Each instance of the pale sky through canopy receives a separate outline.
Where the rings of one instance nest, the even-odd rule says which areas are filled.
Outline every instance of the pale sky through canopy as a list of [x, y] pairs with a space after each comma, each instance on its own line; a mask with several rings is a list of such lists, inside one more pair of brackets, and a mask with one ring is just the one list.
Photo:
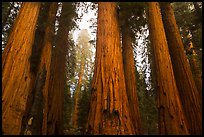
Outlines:
[[[80, 16], [82, 12], [83, 12], [82, 20], [77, 22], [78, 25], [80, 30], [84, 29], [87, 29], [89, 34], [91, 38], [91, 40], [96, 40], [96, 33], [90, 33], [94, 30], [89, 27], [92, 25], [89, 21], [91, 18], [95, 18], [97, 21], [97, 15], [95, 15], [95, 14], [97, 10], [98, 9], [94, 10], [90, 10], [89, 8], [87, 13], [85, 13], [79, 8], [79, 11], [78, 12]], [[143, 43], [143, 42], [145, 39], [149, 34], [148, 31], [146, 35], [145, 33], [145, 38], [143, 35], [142, 37], [144, 38], [139, 38], [138, 41], [137, 45], [138, 45], [136, 49], [135, 48], [136, 52], [137, 69], [139, 71], [143, 67], [142, 60], [145, 58], [142, 58], [141, 51], [141, 49], [140, 48], [144, 46]], [[75, 29], [73, 32], [73, 38], [76, 43], [78, 37], [79, 31], [78, 29]], [[148, 78], [150, 76], [149, 72], [145, 72], [145, 76], [146, 74]], [[150, 64], [147, 64], [147, 65], [150, 70]], [[93, 48], [93, 52], [95, 52], [95, 48]], [[148, 80], [146, 79], [145, 81], [147, 82]], [[148, 60], [148, 58], [145, 59]], [[142, 34], [137, 34], [140, 35]], [[94, 60], [94, 57], [93, 58]]]

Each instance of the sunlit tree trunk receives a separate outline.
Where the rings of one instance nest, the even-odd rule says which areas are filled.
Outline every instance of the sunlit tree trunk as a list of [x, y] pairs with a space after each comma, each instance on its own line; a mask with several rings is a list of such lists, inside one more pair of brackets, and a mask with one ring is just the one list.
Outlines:
[[[79, 97], [81, 90], [82, 80], [84, 73], [85, 61], [84, 63], [85, 59], [81, 59], [80, 71], [78, 77], [79, 77], [78, 82], [75, 93], [74, 100], [74, 105], [73, 120], [73, 126], [74, 128], [78, 128], [78, 114], [79, 110], [78, 107], [79, 99], [80, 95]], [[83, 52], [82, 55], [83, 57]]]
[[[48, 107], [48, 94], [49, 90], [48, 85], [49, 87], [50, 69], [51, 60], [52, 50], [52, 42], [54, 34], [54, 30], [56, 15], [56, 13], [58, 5], [56, 2], [52, 2], [54, 3], [51, 3], [49, 9], [48, 18], [46, 22], [47, 26], [46, 25], [43, 47], [41, 56], [40, 63], [38, 70], [37, 76], [40, 76], [41, 73], [42, 75], [44, 70], [46, 73], [44, 77], [45, 81], [43, 85], [43, 88], [39, 91], [37, 90], [36, 92], [43, 92], [41, 93], [43, 100], [43, 105], [41, 109], [39, 106], [32, 106], [35, 108], [35, 112], [34, 112], [39, 118], [40, 119], [36, 119], [37, 120], [36, 121], [40, 122], [38, 126], [43, 128], [36, 134], [46, 134], [47, 119]], [[43, 119], [41, 119], [41, 116], [43, 116]], [[36, 79], [36, 83], [38, 80], [39, 79]], [[35, 118], [34, 120], [32, 121], [35, 121]], [[31, 115], [32, 117], [32, 114]]]
[[134, 57], [133, 52], [132, 41], [130, 32], [130, 28], [127, 26], [122, 26], [122, 50], [123, 60], [124, 70], [126, 89], [127, 95], [130, 106], [131, 116], [134, 127], [137, 134], [142, 134], [141, 127], [141, 121], [140, 116], [138, 99], [137, 94], [135, 71]]
[[2, 127], [4, 134], [20, 134], [21, 128], [21, 123], [25, 112], [27, 100], [32, 88], [32, 75], [30, 71], [30, 64], [29, 60], [31, 53], [32, 45], [34, 40], [36, 24], [40, 8], [40, 3], [34, 2], [27, 2], [23, 3], [18, 16], [16, 20], [8, 41], [7, 45], [3, 53], [2, 58]]
[[201, 98], [197, 90], [193, 77], [190, 67], [187, 61], [187, 58], [184, 51], [184, 47], [182, 41], [176, 22], [174, 15], [174, 12], [169, 2], [161, 2], [160, 4], [161, 8], [164, 26], [170, 54], [173, 67], [174, 74], [176, 82], [179, 91], [181, 102], [182, 100], [182, 105], [184, 109], [185, 115], [188, 121], [189, 127], [189, 132], [192, 134], [201, 134], [202, 132], [202, 113], [201, 102]]
[[187, 126], [186, 119], [183, 112], [181, 103], [173, 72], [172, 65], [168, 49], [168, 46], [162, 21], [161, 12], [160, 13], [159, 3], [157, 2], [149, 2], [149, 9], [148, 14], [149, 24], [151, 43], [154, 58], [156, 73], [155, 71], [156, 79], [156, 87], [158, 92], [158, 96], [157, 98], [158, 102], [159, 120], [159, 134], [173, 135], [184, 134], [189, 134], [188, 131]]
[[119, 28], [117, 16], [117, 7], [116, 3], [112, 2], [98, 2], [98, 15], [97, 36], [96, 55], [94, 75], [92, 81], [92, 89], [90, 107], [87, 125], [87, 134], [135, 134], [135, 132], [132, 121], [130, 117], [129, 106], [126, 91], [124, 74], [120, 41]]
[[[30, 63], [30, 70], [33, 75], [33, 86], [32, 91], [30, 95], [28, 101], [27, 99], [25, 114], [23, 117], [22, 122], [21, 134], [31, 134], [33, 133], [29, 130], [34, 127], [32, 126], [38, 125], [36, 120], [35, 120], [33, 124], [29, 124], [28, 126], [28, 121], [32, 119], [30, 116], [30, 112], [31, 114], [35, 109], [35, 107], [32, 107], [37, 105], [39, 108], [42, 107], [38, 105], [44, 104], [42, 102], [39, 104], [37, 103], [40, 103], [35, 100], [39, 100], [38, 101], [42, 99], [41, 89], [43, 88], [44, 84], [44, 72], [37, 76], [37, 74], [40, 62], [40, 59], [43, 47], [44, 47], [44, 40], [46, 27], [46, 23], [43, 22], [47, 22], [49, 10], [50, 3], [45, 3], [47, 4], [42, 4], [40, 10], [35, 33], [35, 38], [32, 47], [32, 51], [31, 55], [29, 59]], [[37, 127], [36, 130], [41, 131], [41, 127], [39, 126], [35, 126]], [[35, 119], [40, 119], [38, 118], [40, 117], [36, 118]], [[42, 121], [38, 122], [41, 123], [42, 123]], [[41, 109], [39, 109], [40, 110], [41, 112]], [[37, 115], [40, 116], [42, 115]], [[35, 132], [37, 131], [32, 131]]]

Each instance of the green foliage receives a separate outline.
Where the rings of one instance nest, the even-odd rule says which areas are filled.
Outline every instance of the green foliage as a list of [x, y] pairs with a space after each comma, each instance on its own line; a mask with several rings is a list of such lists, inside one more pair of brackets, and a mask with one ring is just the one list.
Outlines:
[[145, 25], [147, 22], [145, 14], [145, 10], [147, 7], [147, 3], [145, 2], [120, 2], [119, 4], [118, 2], [119, 14], [119, 23], [121, 27], [127, 27], [131, 29], [131, 36], [134, 42], [135, 38], [135, 36], [137, 31], [140, 31], [140, 27], [145, 26]]
[[7, 19], [7, 18], [9, 11], [10, 8], [13, 3], [14, 2], [9, 3], [11, 2], [2, 2], [2, 23], [4, 26], [4, 21], [5, 23], [4, 18]]
[[63, 119], [63, 123], [64, 129], [69, 129], [70, 127], [71, 116], [72, 108], [72, 104], [73, 102], [71, 97], [70, 86], [68, 85], [66, 85], [64, 95], [64, 104]]
[[60, 18], [59, 22], [66, 22], [67, 27], [68, 25], [68, 30], [70, 30], [76, 27], [77, 25], [75, 21], [73, 20], [76, 20], [77, 16], [76, 9], [75, 3], [71, 2], [63, 2], [63, 6], [62, 8], [63, 12], [61, 13], [64, 15], [61, 15], [65, 18]]
[[71, 35], [70, 36], [68, 40], [69, 45], [66, 57], [66, 70], [65, 81], [67, 81], [66, 87], [64, 93], [64, 111], [63, 115], [64, 121], [64, 129], [70, 129], [72, 126], [70, 122], [71, 122], [71, 117], [74, 101], [72, 95], [71, 97], [71, 93], [70, 89], [73, 82], [76, 66], [76, 51], [74, 42]]
[[[199, 17], [194, 6], [192, 2], [176, 2], [172, 4], [174, 11], [175, 16], [177, 23], [178, 26], [181, 34], [184, 45], [185, 48], [189, 43], [189, 41], [187, 37], [190, 33], [192, 36], [191, 41], [192, 39], [192, 41], [197, 54], [199, 55], [199, 59], [201, 63], [202, 61], [202, 37], [202, 22], [200, 22]], [[202, 5], [201, 3], [200, 10], [202, 10]], [[202, 14], [202, 12], [200, 12], [201, 14]]]
[[85, 130], [86, 122], [87, 122], [89, 110], [90, 99], [91, 87], [91, 78], [86, 82], [85, 87], [85, 88], [82, 92], [79, 102], [78, 106], [79, 108], [79, 110], [78, 123], [81, 130], [83, 133]]
[[144, 74], [141, 70], [139, 73], [136, 71], [137, 83], [137, 91], [139, 103], [139, 107], [141, 116], [142, 125], [144, 133], [144, 134], [153, 135], [157, 135], [158, 133], [158, 111], [156, 105], [156, 98], [155, 100], [156, 94], [152, 87], [151, 89], [147, 90], [147, 86], [144, 79]]
[[2, 53], [5, 47], [11, 31], [11, 29], [16, 18], [18, 13], [21, 6], [21, 3], [23, 2], [3, 2], [2, 5]]

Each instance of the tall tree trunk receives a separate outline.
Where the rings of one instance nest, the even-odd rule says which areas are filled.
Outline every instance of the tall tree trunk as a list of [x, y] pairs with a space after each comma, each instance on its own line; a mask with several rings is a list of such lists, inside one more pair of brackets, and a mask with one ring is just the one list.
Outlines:
[[23, 132], [24, 135], [39, 135], [41, 134], [43, 118], [43, 93], [42, 91], [45, 83], [46, 75], [45, 64], [42, 71], [40, 72], [42, 73], [38, 73], [35, 83], [33, 91], [34, 95], [33, 103], [28, 115], [27, 120], [25, 126], [26, 124], [25, 130]]
[[[64, 50], [59, 48], [61, 47], [55, 47], [55, 51], [54, 49], [53, 54], [54, 52], [51, 65], [51, 74], [49, 86], [48, 101], [48, 109], [49, 109], [47, 117], [47, 133], [45, 133], [49, 135], [58, 134], [62, 134], [63, 116], [63, 112], [62, 114], [63, 108], [63, 98], [65, 83], [64, 79], [65, 81], [64, 75], [65, 77], [65, 70], [64, 72], [65, 67], [64, 63], [63, 63], [65, 59], [63, 54], [66, 54], [58, 51], [60, 50]], [[57, 46], [59, 46], [58, 44]]]
[[[33, 104], [28, 116], [27, 115], [27, 120], [26, 122], [30, 120], [32, 117], [32, 124], [28, 125], [27, 123], [26, 128], [24, 134], [28, 134], [28, 130], [30, 135], [31, 134], [37, 135], [42, 134], [42, 132], [46, 127], [47, 122], [48, 100], [47, 101], [48, 95], [48, 87], [50, 75], [50, 66], [51, 58], [52, 42], [52, 38], [54, 35], [54, 27], [56, 15], [57, 8], [58, 4], [56, 3], [48, 3], [46, 6], [47, 10], [49, 10], [48, 14], [48, 18], [44, 21], [46, 25], [44, 25], [45, 29], [45, 32], [43, 38], [43, 42], [37, 44], [41, 44], [44, 46], [41, 46], [42, 50], [39, 61], [39, 65], [37, 75], [36, 82], [34, 89], [35, 89], [34, 94], [37, 95], [40, 93], [40, 99], [37, 98], [39, 98], [38, 96], [34, 96], [34, 101], [30, 104]], [[39, 88], [38, 89], [39, 84], [37, 83], [40, 83], [41, 87]], [[44, 83], [40, 82], [38, 81], [43, 81]], [[39, 104], [43, 104], [44, 105], [39, 105]], [[43, 77], [41, 76], [43, 73]]]
[[43, 110], [43, 116], [42, 133], [45, 134], [46, 134], [47, 123], [48, 105], [48, 100], [49, 84], [50, 74], [51, 60], [52, 50], [53, 40], [55, 28], [55, 24], [56, 14], [58, 6], [58, 3], [56, 2], [52, 2], [50, 5], [49, 9], [49, 13], [48, 18], [46, 23], [47, 25], [45, 31], [44, 43], [44, 47], [43, 47], [41, 56], [40, 63], [38, 70], [38, 74], [42, 73], [43, 71], [44, 66], [45, 68], [46, 73], [45, 78], [45, 82], [43, 90], [42, 88], [43, 98], [43, 105], [44, 103]]
[[46, 3], [42, 3], [40, 10], [38, 19], [37, 23], [37, 27], [36, 30], [34, 43], [32, 47], [32, 53], [30, 59], [30, 61], [31, 67], [30, 67], [32, 74], [33, 72], [36, 77], [37, 75], [38, 70], [40, 67], [39, 68], [40, 63], [40, 59], [42, 54], [43, 46], [44, 48], [45, 34], [47, 26], [47, 23], [46, 23], [48, 19], [49, 14], [48, 10], [49, 12], [50, 4], [52, 3], [48, 2]]
[[[33, 128], [33, 125], [28, 126], [28, 122], [30, 118], [30, 114], [32, 110], [33, 111], [32, 109], [34, 109], [34, 106], [38, 105], [38, 103], [33, 103], [37, 101], [35, 99], [40, 100], [38, 96], [40, 92], [40, 96], [41, 94], [41, 89], [39, 93], [39, 89], [43, 88], [44, 84], [42, 83], [43, 79], [42, 74], [38, 75], [37, 74], [40, 62], [41, 53], [44, 46], [45, 31], [47, 26], [46, 27], [46, 23], [43, 22], [47, 22], [49, 10], [50, 4], [51, 3], [42, 3], [41, 6], [37, 23], [36, 28], [35, 34], [35, 38], [32, 47], [32, 52], [29, 60], [30, 62], [30, 70], [33, 75], [33, 86], [32, 91], [29, 97], [28, 98], [26, 105], [25, 115], [23, 116], [22, 123], [21, 133], [19, 134], [32, 134], [30, 131], [31, 128]], [[34, 121], [34, 123], [36, 122], [38, 121]], [[38, 82], [39, 81], [40, 81], [42, 82]], [[41, 126], [40, 129], [41, 131]], [[36, 80], [37, 79], [39, 80]], [[41, 122], [42, 124], [42, 121]], [[39, 128], [39, 125], [38, 126]]]
[[179, 91], [181, 102], [182, 100], [182, 105], [184, 109], [185, 115], [187, 119], [189, 126], [189, 130], [190, 134], [201, 134], [202, 132], [202, 113], [201, 102], [201, 98], [197, 90], [193, 77], [190, 67], [187, 61], [187, 58], [184, 52], [184, 47], [182, 41], [176, 22], [173, 9], [172, 8], [169, 2], [162, 2], [160, 3], [163, 20], [167, 40], [172, 63], [173, 67], [174, 74], [176, 82]]
[[21, 126], [22, 119], [25, 112], [27, 100], [32, 88], [32, 75], [30, 71], [30, 64], [29, 60], [31, 53], [32, 46], [35, 34], [36, 23], [37, 21], [40, 8], [40, 3], [28, 2], [23, 3], [18, 16], [16, 19], [13, 29], [11, 33], [6, 47], [3, 52], [2, 59], [2, 125], [4, 134], [20, 134]]
[[161, 12], [160, 13], [159, 3], [157, 2], [149, 2], [149, 9], [148, 13], [150, 33], [151, 43], [152, 48], [155, 62], [156, 78], [156, 86], [158, 93], [158, 100], [159, 122], [159, 133], [168, 135], [172, 134], [176, 135], [177, 134], [189, 134], [188, 131], [186, 122], [186, 118], [184, 116], [184, 112], [183, 112], [181, 103], [173, 72], [172, 65], [168, 49], [168, 46], [162, 21]]
[[[81, 90], [82, 80], [84, 73], [85, 61], [84, 63], [85, 59], [82, 59], [81, 60], [80, 71], [78, 76], [79, 78], [77, 87], [75, 92], [74, 101], [74, 105], [73, 120], [73, 126], [74, 128], [78, 128], [78, 111], [79, 113], [78, 107], [79, 99], [80, 95], [79, 97]], [[83, 53], [81, 54], [83, 55]], [[81, 57], [83, 58], [83, 56]]]
[[125, 79], [126, 89], [128, 99], [130, 106], [131, 116], [135, 130], [137, 134], [142, 134], [141, 120], [140, 117], [139, 106], [137, 94], [136, 80], [134, 58], [133, 52], [132, 41], [130, 31], [131, 31], [129, 27], [127, 26], [122, 26], [122, 50], [124, 70]]
[[130, 117], [129, 106], [126, 91], [124, 74], [120, 41], [119, 28], [117, 16], [117, 7], [116, 3], [112, 2], [98, 2], [98, 15], [97, 36], [96, 57], [94, 74], [92, 82], [92, 89], [90, 107], [87, 125], [87, 134], [136, 134]]
[[73, 7], [72, 3], [63, 3], [62, 11], [61, 16], [59, 22], [60, 23], [56, 41], [56, 43], [55, 47], [53, 51], [53, 55], [51, 67], [51, 76], [49, 85], [48, 102], [48, 107], [49, 109], [47, 117], [47, 133], [48, 135], [59, 134], [63, 134], [63, 104], [65, 85], [65, 76], [66, 69], [65, 71], [66, 63], [66, 58], [67, 48], [68, 42], [69, 26], [72, 21], [72, 16], [71, 18], [69, 14], [66, 13]]

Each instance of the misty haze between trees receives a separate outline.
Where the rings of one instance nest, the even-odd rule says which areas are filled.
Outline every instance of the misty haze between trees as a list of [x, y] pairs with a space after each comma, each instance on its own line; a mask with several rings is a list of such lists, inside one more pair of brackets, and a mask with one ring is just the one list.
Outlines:
[[[119, 135], [202, 135], [202, 130], [202, 26], [202, 2], [104, 2], [2, 2], [2, 134], [7, 135]], [[88, 20], [89, 28], [80, 28], [79, 24], [83, 19], [84, 15], [88, 15], [91, 11], [93, 16]]]

